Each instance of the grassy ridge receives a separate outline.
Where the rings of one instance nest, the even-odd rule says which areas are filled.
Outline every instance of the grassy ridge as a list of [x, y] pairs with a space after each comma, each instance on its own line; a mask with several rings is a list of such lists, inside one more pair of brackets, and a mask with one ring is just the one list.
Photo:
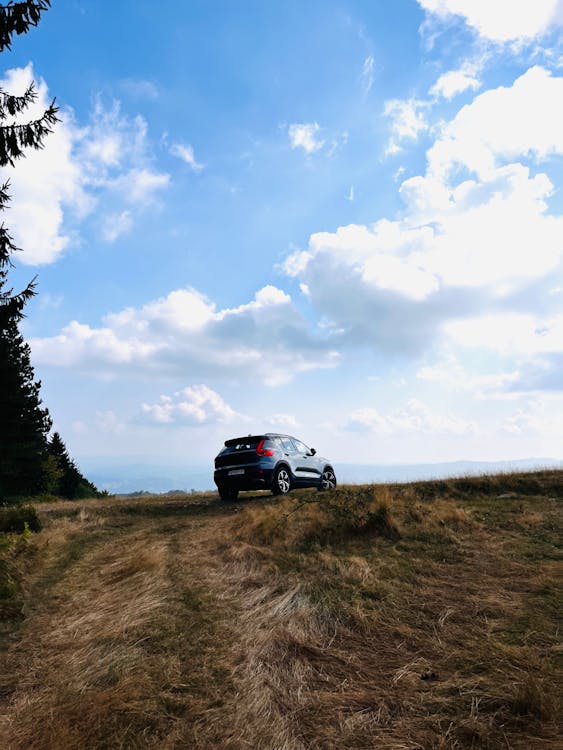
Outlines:
[[168, 498], [52, 504], [39, 508], [45, 530], [10, 553], [21, 574], [18, 615], [7, 621], [1, 664], [0, 746], [12, 748], [284, 748], [366, 748], [458, 750], [462, 748], [560, 748], [563, 671], [561, 639], [563, 471], [545, 471], [405, 484], [345, 487], [329, 494], [301, 490], [280, 501], [265, 495], [248, 496], [237, 504], [221, 504], [213, 494]]

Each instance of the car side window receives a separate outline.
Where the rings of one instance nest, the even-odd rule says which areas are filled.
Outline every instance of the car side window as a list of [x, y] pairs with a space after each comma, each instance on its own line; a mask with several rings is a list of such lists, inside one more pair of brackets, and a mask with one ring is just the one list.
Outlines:
[[295, 444], [297, 451], [298, 452], [304, 454], [309, 454], [310, 453], [310, 449], [304, 444], [300, 441], [296, 439], [292, 439]]
[[286, 453], [294, 453], [296, 449], [295, 448], [293, 442], [288, 438], [281, 437], [280, 439], [283, 448]]

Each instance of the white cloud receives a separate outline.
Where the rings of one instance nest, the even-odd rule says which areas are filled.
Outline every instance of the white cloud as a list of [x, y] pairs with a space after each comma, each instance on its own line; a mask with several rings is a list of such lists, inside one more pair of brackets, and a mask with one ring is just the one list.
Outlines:
[[[44, 149], [27, 152], [27, 156], [17, 161], [16, 168], [7, 167], [2, 170], [2, 180], [10, 179], [12, 199], [9, 212], [5, 219], [16, 242], [24, 251], [19, 257], [22, 263], [34, 265], [54, 262], [64, 251], [72, 239], [63, 226], [64, 212], [69, 210], [82, 217], [91, 210], [93, 203], [84, 188], [84, 176], [72, 153], [74, 144], [81, 135], [74, 122], [71, 112], [65, 111], [60, 114], [62, 121], [55, 126], [53, 133], [47, 136]], [[23, 92], [34, 78], [33, 68], [30, 63], [27, 67], [9, 70], [0, 84], [1, 89], [18, 94]], [[43, 80], [39, 80], [37, 87], [37, 101], [25, 111], [25, 119], [37, 119], [51, 102], [47, 86]]]
[[418, 139], [419, 135], [428, 130], [429, 126], [425, 114], [425, 110], [428, 106], [428, 102], [411, 98], [406, 100], [395, 99], [386, 101], [384, 107], [384, 115], [391, 119], [391, 129], [392, 135], [386, 150], [389, 155], [395, 154], [402, 150], [401, 144], [406, 140], [414, 141]]
[[449, 71], [441, 75], [430, 90], [430, 94], [436, 97], [440, 97], [450, 100], [459, 94], [467, 90], [476, 90], [481, 87], [481, 83], [479, 79], [475, 77], [474, 73], [463, 68], [458, 70]]
[[364, 59], [361, 76], [361, 82], [364, 95], [367, 95], [372, 89], [374, 81], [375, 61], [373, 56], [369, 55]]
[[102, 235], [105, 241], [110, 242], [110, 243], [115, 241], [121, 236], [130, 231], [133, 225], [133, 219], [130, 211], [128, 209], [117, 214], [110, 214], [103, 220], [102, 227]]
[[290, 124], [288, 128], [288, 133], [292, 149], [301, 148], [308, 154], [311, 154], [321, 149], [325, 142], [317, 137], [320, 130], [318, 123], [315, 122], [311, 123], [300, 123]]
[[466, 370], [455, 356], [449, 355], [448, 357], [433, 364], [420, 367], [416, 373], [416, 377], [420, 380], [434, 383], [449, 390], [454, 391], [469, 393], [475, 398], [480, 399], [496, 398], [503, 397], [519, 379], [519, 371], [492, 373], [473, 373]]
[[120, 194], [122, 200], [130, 204], [138, 204], [144, 206], [149, 205], [158, 192], [168, 187], [170, 179], [169, 175], [165, 173], [158, 173], [146, 168], [132, 168], [111, 181], [108, 185], [112, 190]]
[[49, 309], [55, 310], [60, 308], [65, 298], [61, 295], [52, 295], [48, 293], [42, 293], [38, 301], [40, 309], [44, 310]]
[[119, 419], [113, 410], [108, 410], [104, 411], [100, 411], [96, 412], [95, 420], [95, 424], [98, 430], [105, 433], [119, 434], [124, 432], [125, 426]]
[[[563, 251], [563, 217], [548, 215], [546, 201], [552, 185], [543, 174], [530, 179], [528, 167], [512, 165], [499, 169], [482, 182], [466, 181], [450, 191], [442, 187], [446, 199], [438, 200], [436, 194], [427, 195], [430, 188], [411, 181], [405, 187], [405, 196], [412, 211], [401, 221], [381, 220], [370, 227], [355, 225], [341, 227], [334, 233], [318, 233], [310, 236], [308, 249], [291, 253], [284, 265], [285, 271], [307, 287], [309, 298], [318, 311], [332, 322], [334, 330], [344, 330], [343, 340], [374, 346], [377, 350], [416, 353], [431, 347], [444, 329], [452, 337], [457, 325], [465, 327], [456, 340], [468, 339], [470, 332], [464, 320], [443, 329], [448, 320], [467, 317], [499, 305], [520, 304], [515, 296], [536, 280], [549, 279], [560, 267]], [[474, 334], [473, 340], [478, 340], [481, 332], [488, 336], [486, 321]], [[495, 340], [506, 347], [506, 335], [500, 332]]]
[[484, 38], [501, 43], [523, 41], [529, 41], [545, 32], [560, 19], [557, 12], [561, 10], [561, 0], [536, 0], [529, 2], [518, 0], [417, 0], [421, 6], [440, 20], [449, 20], [454, 16], [461, 17]]
[[426, 404], [416, 399], [410, 399], [403, 408], [389, 414], [384, 415], [374, 408], [360, 408], [351, 413], [345, 425], [345, 429], [373, 432], [377, 434], [390, 435], [414, 433], [438, 434], [457, 436], [470, 435], [476, 432], [475, 424], [451, 415], [443, 415], [434, 413]]
[[[120, 203], [135, 204], [142, 209], [169, 183], [169, 176], [151, 169], [147, 138], [147, 125], [143, 117], [128, 118], [121, 114], [119, 103], [115, 102], [107, 109], [98, 97], [94, 102], [90, 123], [80, 127], [70, 109], [63, 109], [60, 114], [61, 120], [45, 140], [45, 147], [37, 151], [28, 151], [25, 158], [18, 160], [15, 169], [5, 168], [2, 176], [11, 180], [13, 194], [8, 221], [16, 242], [24, 251], [19, 257], [24, 264], [38, 265], [55, 262], [78, 236], [76, 224], [97, 209], [103, 238], [114, 242], [119, 224], [123, 232], [137, 217], [132, 213], [126, 214]], [[0, 87], [14, 93], [22, 93], [34, 77], [33, 67], [30, 63], [26, 68], [9, 70]], [[39, 79], [37, 100], [25, 113], [24, 120], [40, 116], [50, 101], [46, 83]], [[117, 215], [121, 218], [115, 231], [110, 230], [108, 222]], [[112, 204], [106, 214], [106, 200]]]
[[563, 438], [563, 399], [552, 400], [536, 399], [510, 416], [504, 419], [500, 426], [500, 431], [519, 437], [535, 434], [544, 438], [553, 438], [558, 441], [553, 445], [560, 445]]
[[[540, 278], [558, 266], [563, 252], [563, 217], [549, 215], [546, 201], [552, 191], [552, 185], [546, 175], [540, 174], [532, 178], [527, 167], [515, 164], [495, 170], [480, 182], [469, 180], [463, 182], [450, 192], [448, 205], [432, 216], [436, 230], [426, 249], [415, 256], [419, 264], [429, 272], [440, 277], [446, 286], [488, 287], [496, 294], [506, 294], [535, 278]], [[408, 181], [403, 187], [403, 193], [416, 211], [422, 205], [414, 181]]]
[[295, 416], [293, 415], [281, 413], [276, 413], [278, 414], [273, 414], [265, 420], [268, 424], [272, 425], [279, 429], [287, 429], [289, 430], [296, 429], [300, 424]]
[[205, 168], [205, 164], [199, 163], [196, 159], [193, 147], [189, 144], [174, 143], [170, 148], [170, 153], [185, 162], [193, 171], [198, 172]]
[[445, 326], [445, 332], [458, 346], [468, 348], [482, 348], [509, 355], [531, 355], [556, 354], [563, 351], [563, 313], [548, 317], [516, 312], [483, 315], [463, 320], [450, 321]]
[[288, 295], [270, 285], [258, 291], [253, 301], [232, 309], [216, 310], [216, 306], [194, 289], [179, 289], [140, 308], [128, 308], [106, 316], [102, 327], [96, 328], [74, 321], [65, 326], [57, 336], [31, 340], [34, 362], [51, 366], [70, 367], [106, 374], [124, 371], [140, 375], [153, 374], [182, 375], [187, 371], [198, 377], [255, 378], [268, 385], [276, 385], [291, 380], [297, 373], [318, 368], [332, 367], [338, 363], [338, 355], [327, 342], [312, 335], [306, 322], [297, 311]]
[[[308, 290], [308, 297], [341, 345], [365, 345], [381, 351], [415, 355], [432, 347], [444, 334], [459, 345], [483, 341], [483, 347], [504, 352], [511, 341], [510, 352], [554, 351], [560, 328], [548, 310], [557, 304], [557, 295], [550, 294], [563, 270], [563, 216], [550, 211], [549, 201], [554, 187], [548, 176], [520, 162], [502, 164], [507, 159], [543, 158], [563, 151], [563, 80], [536, 66], [515, 81], [512, 87], [503, 87], [481, 94], [445, 125], [427, 154], [427, 173], [405, 180], [399, 189], [407, 207], [403, 217], [394, 221], [382, 219], [370, 226], [356, 225], [342, 226], [335, 232], [319, 232], [311, 235], [307, 249], [295, 251], [287, 258], [283, 269]], [[524, 328], [509, 317], [524, 305], [525, 290], [535, 284], [537, 296], [543, 283], [543, 312]], [[469, 180], [466, 172], [453, 169], [460, 164], [477, 172], [477, 177]], [[472, 319], [492, 315], [481, 323]], [[531, 297], [527, 306], [536, 304]]]
[[128, 78], [121, 81], [120, 84], [122, 89], [128, 94], [133, 97], [142, 99], [155, 100], [159, 97], [159, 90], [156, 84], [149, 80]]
[[[437, 279], [409, 260], [411, 255], [425, 245], [429, 233], [427, 229], [413, 229], [404, 231], [400, 223], [381, 220], [370, 228], [360, 225], [350, 225], [340, 228], [334, 233], [322, 232], [311, 235], [308, 250], [294, 252], [285, 262], [284, 269], [290, 276], [300, 276], [319, 261], [319, 265], [330, 258], [333, 262], [330, 266], [342, 264], [369, 287], [378, 288], [391, 291], [413, 299], [425, 299], [437, 286]], [[308, 282], [309, 292], [312, 286]]]
[[229, 423], [241, 418], [224, 400], [216, 391], [203, 384], [189, 386], [176, 392], [172, 396], [164, 395], [160, 396], [158, 403], [150, 405], [142, 403], [142, 412], [145, 420], [151, 423], [164, 424], [201, 425], [215, 423]]
[[563, 107], [559, 106], [563, 98], [563, 77], [554, 76], [540, 66], [534, 66], [521, 76], [509, 87], [499, 87], [480, 94], [471, 104], [463, 107], [452, 121], [444, 127], [440, 136], [428, 153], [428, 167], [430, 172], [444, 179], [454, 165], [464, 166], [483, 177], [503, 160], [528, 155], [541, 159], [552, 154], [563, 154]]

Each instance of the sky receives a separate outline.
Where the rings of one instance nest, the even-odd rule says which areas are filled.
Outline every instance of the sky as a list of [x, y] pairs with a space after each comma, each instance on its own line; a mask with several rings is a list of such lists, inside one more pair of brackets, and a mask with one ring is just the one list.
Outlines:
[[563, 2], [559, 0], [284, 0], [190, 0], [55, 0], [38, 25], [2, 54], [1, 88], [20, 94], [33, 77], [39, 93], [34, 116], [55, 96], [62, 118], [42, 150], [1, 171], [11, 180], [12, 202], [3, 218], [21, 249], [10, 281], [16, 288], [38, 274], [38, 295], [28, 306], [23, 328], [44, 401], [72, 456], [79, 460], [209, 462], [229, 436], [267, 431], [291, 433], [335, 461], [401, 463], [563, 457]]

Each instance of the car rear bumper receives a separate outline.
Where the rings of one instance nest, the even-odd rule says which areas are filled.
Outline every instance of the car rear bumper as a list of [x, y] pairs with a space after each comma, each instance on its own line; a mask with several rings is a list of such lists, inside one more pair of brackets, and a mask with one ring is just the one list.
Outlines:
[[214, 470], [214, 481], [216, 485], [241, 490], [264, 489], [270, 489], [273, 478], [273, 469], [262, 469], [254, 467], [237, 468], [227, 467]]

